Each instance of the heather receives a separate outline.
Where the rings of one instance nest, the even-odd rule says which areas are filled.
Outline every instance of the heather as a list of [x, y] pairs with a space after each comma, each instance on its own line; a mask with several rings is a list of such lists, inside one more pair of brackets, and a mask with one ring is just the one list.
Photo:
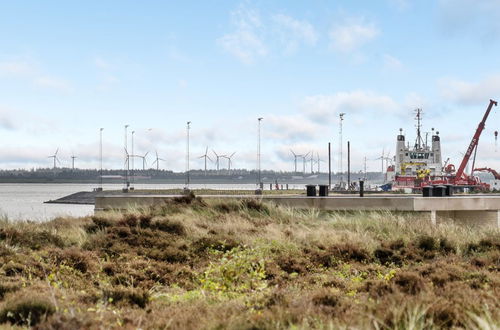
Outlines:
[[434, 227], [411, 214], [384, 212], [324, 212], [316, 210], [299, 210], [262, 203], [256, 199], [233, 200], [206, 200], [187, 195], [154, 208], [132, 209], [125, 212], [108, 212], [85, 218], [59, 218], [45, 223], [0, 221], [0, 327], [31, 327], [47, 329], [73, 328], [214, 329], [228, 328], [245, 329], [331, 329], [344, 328], [407, 329], [458, 328], [497, 329], [500, 325], [500, 235], [499, 229], [468, 227], [445, 223]]

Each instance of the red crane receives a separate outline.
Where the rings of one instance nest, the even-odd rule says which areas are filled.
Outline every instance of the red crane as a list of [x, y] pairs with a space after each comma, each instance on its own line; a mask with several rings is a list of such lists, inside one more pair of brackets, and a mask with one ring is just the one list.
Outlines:
[[485, 127], [485, 123], [494, 105], [497, 106], [497, 102], [491, 99], [489, 105], [481, 121], [478, 126], [461, 163], [454, 176], [452, 173], [456, 170], [454, 164], [448, 164], [445, 169], [447, 176], [440, 179], [422, 182], [422, 187], [431, 184], [451, 184], [457, 186], [474, 186], [483, 189], [489, 189], [489, 185], [480, 181], [479, 178], [469, 175], [464, 172], [466, 166], [469, 161], [472, 154], [474, 151], [473, 170], [474, 168], [475, 157], [477, 150], [478, 142], [481, 134]]
[[[497, 106], [497, 102], [490, 99], [489, 105], [481, 121], [478, 126], [469, 146], [467, 149], [463, 159], [456, 173], [454, 180], [456, 185], [458, 181], [465, 181], [468, 183], [474, 183], [475, 180], [467, 175], [464, 170], [473, 152], [477, 152], [477, 147], [480, 136], [485, 127], [485, 123], [490, 113], [493, 106]], [[472, 167], [474, 169], [474, 163]], [[475, 162], [475, 156], [474, 159]]]
[[488, 172], [492, 174], [496, 180], [500, 180], [500, 175], [496, 170], [489, 168], [477, 168], [473, 170], [475, 171], [482, 172]]

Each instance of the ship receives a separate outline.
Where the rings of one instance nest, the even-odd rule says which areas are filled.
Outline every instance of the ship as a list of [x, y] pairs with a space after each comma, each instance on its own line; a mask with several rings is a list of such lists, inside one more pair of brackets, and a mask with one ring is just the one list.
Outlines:
[[413, 191], [421, 188], [422, 182], [442, 178], [444, 174], [443, 170], [441, 144], [439, 132], [433, 128], [431, 130], [430, 143], [428, 143], [429, 133], [425, 133], [425, 140], [422, 135], [422, 109], [415, 109], [416, 131], [416, 137], [413, 144], [410, 145], [410, 141], [407, 141], [402, 128], [399, 129], [399, 134], [397, 135], [396, 152], [393, 161], [395, 163], [387, 167], [386, 182], [382, 187], [385, 190], [398, 190]]
[[[428, 142], [428, 132], [423, 140], [421, 132], [422, 126], [422, 109], [416, 109], [416, 123], [417, 132], [414, 144], [410, 146], [401, 128], [397, 136], [396, 149], [393, 165], [387, 167], [386, 182], [381, 188], [385, 190], [402, 190], [406, 192], [417, 192], [424, 187], [446, 185], [457, 191], [465, 191], [464, 189], [475, 191], [487, 191], [491, 188], [490, 184], [482, 182], [479, 177], [474, 176], [474, 172], [488, 171], [500, 178], [497, 172], [489, 168], [475, 168], [476, 155], [479, 139], [485, 127], [486, 121], [493, 107], [498, 105], [496, 100], [491, 100], [475, 132], [460, 164], [457, 170], [453, 164], [448, 164], [449, 159], [442, 165], [441, 144], [439, 132], [432, 128], [430, 146]], [[468, 174], [465, 169], [470, 160], [472, 161], [472, 172]]]

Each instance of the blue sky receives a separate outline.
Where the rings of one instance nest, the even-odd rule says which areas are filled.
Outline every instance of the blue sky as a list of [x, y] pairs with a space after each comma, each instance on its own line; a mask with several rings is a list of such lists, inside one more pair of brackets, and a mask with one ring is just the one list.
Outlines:
[[[50, 167], [48, 156], [58, 148], [61, 163], [69, 167], [72, 153], [78, 157], [76, 166], [90, 168], [98, 167], [99, 128], [103, 126], [105, 167], [121, 168], [125, 123], [135, 130], [135, 150], [137, 154], [158, 152], [166, 161], [161, 167], [177, 170], [184, 170], [185, 122], [191, 121], [192, 168], [200, 168], [203, 161], [195, 159], [208, 147], [224, 155], [236, 151], [232, 166], [255, 168], [257, 117], [264, 117], [262, 124], [263, 168], [293, 170], [290, 148], [299, 153], [313, 151], [325, 159], [328, 141], [333, 143], [335, 169], [338, 165], [338, 114], [345, 111], [344, 142], [351, 140], [354, 170], [360, 170], [365, 156], [369, 171], [381, 168], [376, 158], [385, 150], [393, 155], [397, 131], [402, 126], [409, 140], [414, 139], [413, 109], [424, 109], [424, 132], [435, 126], [442, 136], [443, 156], [458, 165], [461, 151], [465, 151], [490, 98], [500, 98], [500, 2], [495, 0], [442, 0], [436, 1], [388, 0], [366, 1], [121, 1], [72, 2], [56, 1], [4, 1], [0, 3], [0, 168]], [[481, 166], [500, 167], [492, 133], [499, 128], [499, 112], [494, 110], [481, 139], [477, 163]]]

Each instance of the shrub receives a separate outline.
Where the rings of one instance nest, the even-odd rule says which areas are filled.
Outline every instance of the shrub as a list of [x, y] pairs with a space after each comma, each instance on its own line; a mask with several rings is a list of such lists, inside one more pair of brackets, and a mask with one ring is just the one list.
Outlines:
[[424, 236], [420, 236], [417, 240], [417, 242], [416, 246], [420, 249], [424, 250], [425, 251], [433, 251], [437, 249], [437, 242], [435, 238], [431, 236], [425, 235]]
[[0, 283], [0, 300], [4, 298], [7, 293], [16, 291], [20, 288], [18, 286], [10, 284], [2, 283]]
[[246, 199], [242, 201], [243, 206], [249, 210], [253, 210], [267, 215], [271, 212], [269, 212], [269, 207], [261, 202], [255, 199]]
[[415, 295], [424, 290], [425, 284], [423, 280], [417, 273], [408, 271], [402, 272], [397, 274], [394, 278], [395, 284], [399, 286], [400, 290], [408, 294]]
[[173, 234], [181, 236], [186, 234], [186, 230], [183, 224], [177, 221], [173, 221], [168, 219], [162, 219], [154, 222], [153, 224], [156, 229]]
[[108, 290], [103, 291], [103, 298], [107, 301], [116, 304], [122, 302], [127, 303], [131, 305], [135, 305], [141, 308], [145, 308], [149, 301], [149, 296], [148, 292], [143, 290], [123, 287], [115, 288]]
[[8, 240], [10, 245], [17, 245], [27, 247], [33, 250], [38, 250], [44, 247], [52, 246], [59, 247], [64, 247], [64, 243], [62, 239], [58, 236], [46, 230], [33, 230], [27, 229], [19, 230], [11, 228], [0, 228], [0, 240]]
[[32, 326], [37, 324], [45, 318], [55, 312], [54, 306], [49, 302], [43, 299], [30, 296], [19, 299], [17, 298], [11, 302], [8, 302], [0, 312], [0, 323], [4, 323], [9, 322], [15, 325]]
[[57, 251], [53, 252], [55, 256], [57, 264], [64, 264], [73, 268], [83, 273], [86, 273], [90, 266], [90, 259], [88, 255], [84, 252], [82, 252], [79, 248], [73, 247], [71, 248]]
[[320, 306], [335, 307], [340, 304], [339, 303], [340, 299], [339, 299], [338, 295], [333, 294], [330, 290], [326, 289], [324, 289], [315, 294], [312, 298], [312, 303], [313, 301], [314, 305]]
[[107, 228], [112, 226], [113, 224], [111, 220], [104, 217], [98, 216], [94, 216], [91, 218], [93, 222], [84, 226], [86, 232], [90, 233], [94, 233], [98, 231], [99, 230], [103, 230]]

